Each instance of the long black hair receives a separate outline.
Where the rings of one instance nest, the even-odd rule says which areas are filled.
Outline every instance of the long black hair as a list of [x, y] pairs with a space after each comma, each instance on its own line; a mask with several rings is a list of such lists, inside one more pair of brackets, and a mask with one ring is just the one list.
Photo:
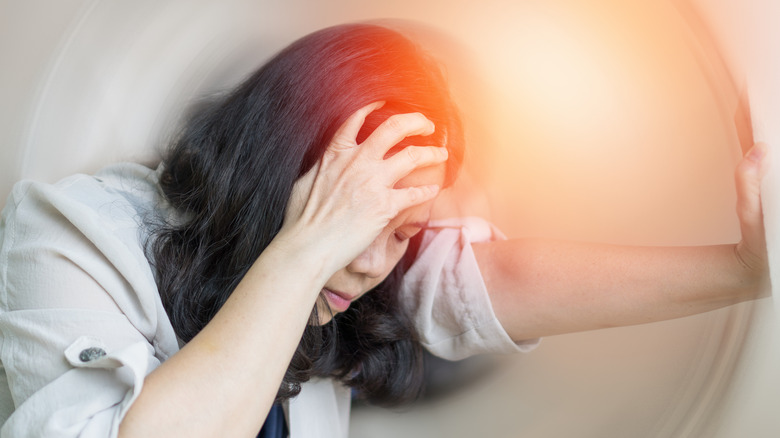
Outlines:
[[[361, 141], [386, 118], [395, 113], [421, 112], [436, 125], [436, 132], [424, 140], [408, 137], [402, 144], [437, 145], [448, 147], [449, 155], [445, 185], [453, 181], [463, 155], [463, 138], [459, 118], [438, 65], [404, 35], [383, 26], [352, 24], [328, 28], [309, 35], [287, 47], [229, 93], [200, 107], [192, 115], [164, 156], [160, 185], [169, 203], [181, 213], [180, 220], [165, 224], [155, 231], [150, 248], [162, 301], [178, 337], [187, 343], [212, 319], [260, 253], [279, 231], [294, 182], [318, 161], [338, 127], [359, 108], [380, 100], [387, 103], [368, 117], [357, 140]], [[318, 327], [316, 309], [281, 384], [277, 402], [298, 394], [301, 383], [313, 376], [334, 377], [358, 390], [367, 400], [381, 404], [395, 404], [415, 398], [421, 388], [421, 350], [410, 322], [395, 302], [402, 272], [414, 252], [413, 247], [385, 281], [327, 324]]]

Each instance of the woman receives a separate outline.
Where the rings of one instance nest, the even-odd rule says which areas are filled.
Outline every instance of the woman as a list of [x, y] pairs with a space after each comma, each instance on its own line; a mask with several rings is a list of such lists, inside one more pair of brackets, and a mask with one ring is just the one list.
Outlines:
[[[123, 436], [178, 433], [229, 436], [259, 431], [273, 400], [284, 401], [301, 390], [300, 384], [315, 375], [339, 378], [376, 402], [393, 403], [415, 398], [420, 386], [420, 349], [405, 315], [395, 305], [395, 295], [402, 266], [396, 268], [410, 241], [425, 223], [438, 186], [452, 182], [462, 155], [462, 136], [455, 108], [435, 64], [400, 34], [375, 26], [352, 25], [333, 28], [310, 35], [286, 49], [228, 95], [194, 113], [156, 173], [134, 165], [114, 166], [93, 177], [77, 176], [54, 186], [20, 183], [9, 200], [3, 236], [4, 344], [9, 354], [3, 359], [13, 414], [3, 427], [12, 435], [44, 436], [63, 432]], [[109, 374], [132, 373], [131, 384], [95, 378], [114, 368]], [[289, 414], [294, 435], [311, 436], [295, 420], [303, 409], [291, 408]], [[342, 400], [349, 394], [329, 381], [317, 387]], [[52, 397], [52, 393], [78, 397], [99, 393], [105, 398], [88, 402]], [[349, 303], [377, 285], [384, 292]], [[332, 312], [344, 312], [343, 322], [327, 324]], [[317, 392], [296, 401], [323, 400]], [[157, 422], [173, 419], [170, 430]], [[57, 319], [56, 327], [42, 328]]]
[[[452, 221], [428, 222], [431, 202], [440, 187], [451, 183], [463, 153], [459, 122], [440, 73], [426, 56], [400, 34], [374, 25], [346, 25], [319, 31], [291, 45], [228, 95], [194, 114], [157, 172], [131, 165], [110, 168], [93, 177], [77, 176], [52, 186], [27, 182], [16, 186], [4, 214], [1, 256], [3, 362], [13, 413], [3, 427], [4, 436], [255, 436], [275, 400], [288, 403], [291, 436], [345, 436], [349, 394], [335, 379], [354, 387], [369, 400], [390, 403], [409, 400], [420, 390], [418, 341], [442, 356], [457, 357], [476, 352], [522, 350], [542, 335], [685, 316], [755, 296], [767, 279], [758, 187], [763, 146], [757, 146], [737, 172], [743, 240], [739, 245], [669, 249], [586, 246], [534, 241], [470, 243], [495, 235], [483, 222]], [[631, 295], [620, 294], [630, 284]]]

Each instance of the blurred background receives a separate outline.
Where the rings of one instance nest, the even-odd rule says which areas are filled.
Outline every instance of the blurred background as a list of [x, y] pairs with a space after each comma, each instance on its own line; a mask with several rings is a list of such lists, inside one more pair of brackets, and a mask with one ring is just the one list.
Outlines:
[[[277, 0], [192, 1], [0, 0], [0, 195], [4, 200], [14, 182], [24, 177], [52, 182], [75, 172], [93, 172], [109, 162], [125, 160], [153, 163], [185, 110], [197, 98], [229, 88], [287, 44], [318, 28], [351, 21], [385, 20], [408, 31], [441, 60], [461, 108], [469, 142], [465, 173], [448, 199], [457, 201], [442, 210], [487, 216], [511, 237], [538, 236], [630, 244], [705, 244], [735, 242], [739, 237], [732, 174], [743, 144], [751, 143], [750, 118], [744, 106], [744, 80], [731, 68], [708, 18], [697, 1], [549, 0], [488, 0], [481, 2], [430, 0], [397, 0], [392, 2]], [[751, 303], [674, 321], [546, 338], [532, 354], [491, 358], [463, 388], [399, 412], [361, 406], [353, 409], [352, 437], [690, 437], [734, 436], [724, 424], [734, 408], [735, 377], [750, 367], [742, 346], [755, 335], [754, 318], [764, 304]], [[754, 429], [770, 436], [777, 420]]]

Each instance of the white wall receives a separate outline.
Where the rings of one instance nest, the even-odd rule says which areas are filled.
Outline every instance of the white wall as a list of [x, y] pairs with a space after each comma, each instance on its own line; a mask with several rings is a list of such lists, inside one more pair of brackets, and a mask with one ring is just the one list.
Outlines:
[[[774, 296], [780, 291], [780, 81], [780, 27], [780, 4], [770, 0], [735, 1], [731, 0], [691, 0], [689, 5], [702, 19], [713, 36], [737, 84], [746, 90], [749, 98], [753, 132], [756, 141], [766, 141], [770, 146], [770, 170], [763, 182], [762, 194]], [[780, 418], [777, 414], [778, 396], [780, 389], [780, 324], [777, 311], [779, 303], [776, 299], [762, 302], [756, 313], [752, 330], [748, 338], [728, 395], [724, 400], [724, 414], [717, 427], [712, 428], [711, 436], [727, 438], [738, 436], [765, 437], [776, 436], [780, 429]]]

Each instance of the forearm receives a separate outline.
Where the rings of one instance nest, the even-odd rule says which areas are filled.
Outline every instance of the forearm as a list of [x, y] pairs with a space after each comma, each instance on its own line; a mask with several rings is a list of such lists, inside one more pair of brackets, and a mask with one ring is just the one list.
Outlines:
[[474, 250], [498, 319], [513, 339], [518, 340], [556, 334], [665, 320], [704, 312], [756, 297], [765, 290], [764, 277], [749, 271], [737, 257], [734, 245], [691, 247], [635, 247], [572, 243], [538, 240], [512, 240], [474, 245]]
[[[387, 152], [405, 137], [432, 134], [436, 127], [420, 113], [392, 115], [358, 145], [357, 137], [366, 117], [385, 103], [375, 101], [353, 113], [339, 128], [318, 163], [296, 181], [287, 205], [282, 229], [260, 256], [214, 318], [180, 351], [146, 377], [142, 391], [121, 424], [121, 437], [179, 436], [194, 437], [232, 436], [254, 436], [260, 429], [300, 339], [318, 295], [329, 279], [363, 253], [399, 213], [433, 199], [439, 188], [435, 185], [411, 185], [395, 188], [396, 184], [416, 170], [437, 165], [447, 160], [447, 150], [434, 146], [408, 148], [386, 159]], [[353, 273], [359, 286], [365, 273]]]
[[307, 257], [305, 251], [295, 254], [288, 249], [278, 250], [273, 243], [257, 260], [220, 310], [204, 329], [177, 353], [146, 377], [142, 391], [121, 424], [120, 437], [173, 437], [254, 436], [260, 429], [297, 345], [324, 280], [316, 257]]

